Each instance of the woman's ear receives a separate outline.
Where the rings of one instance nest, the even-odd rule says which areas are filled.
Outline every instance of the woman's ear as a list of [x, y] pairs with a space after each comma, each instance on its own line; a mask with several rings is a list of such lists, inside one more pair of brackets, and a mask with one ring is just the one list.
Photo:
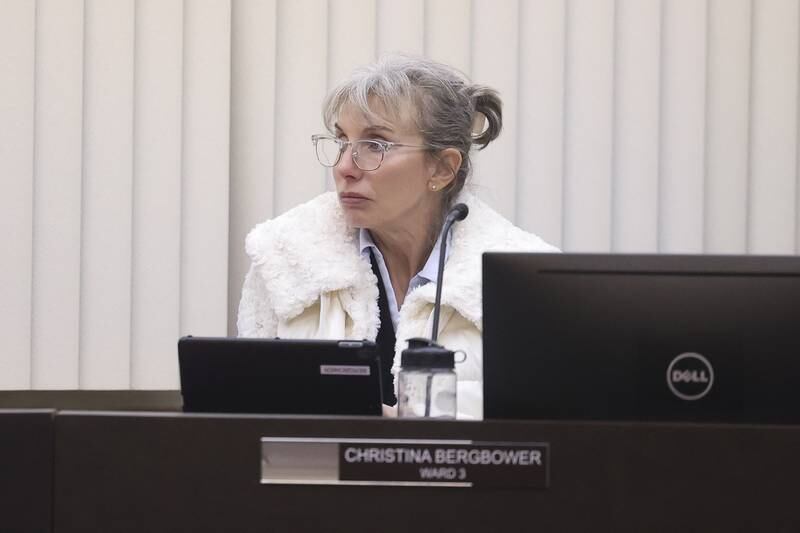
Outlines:
[[462, 155], [456, 148], [448, 148], [439, 152], [436, 156], [436, 165], [429, 181], [437, 187], [433, 190], [441, 191], [451, 183], [456, 177], [457, 172], [461, 165], [462, 161]]

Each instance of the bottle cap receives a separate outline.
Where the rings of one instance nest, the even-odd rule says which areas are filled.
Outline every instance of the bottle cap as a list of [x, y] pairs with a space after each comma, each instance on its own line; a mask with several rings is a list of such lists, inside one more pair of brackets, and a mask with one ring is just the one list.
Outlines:
[[409, 347], [401, 352], [401, 368], [454, 368], [454, 352], [443, 347], [427, 339], [419, 338], [412, 338], [408, 340]]

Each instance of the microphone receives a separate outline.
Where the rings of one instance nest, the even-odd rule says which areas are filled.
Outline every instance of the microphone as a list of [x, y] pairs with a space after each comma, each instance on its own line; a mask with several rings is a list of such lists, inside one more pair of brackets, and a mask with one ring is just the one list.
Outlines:
[[439, 331], [439, 320], [443, 282], [443, 274], [446, 255], [447, 238], [452, 225], [457, 221], [464, 220], [470, 211], [465, 203], [459, 203], [452, 207], [448, 213], [443, 226], [442, 236], [440, 250], [437, 282], [432, 330], [432, 342], [436, 343]]
[[[442, 230], [437, 283], [431, 339], [417, 338], [408, 339], [409, 347], [402, 352], [401, 368], [398, 385], [398, 415], [402, 417], [407, 416], [420, 416], [412, 406], [417, 402], [424, 408], [424, 417], [430, 417], [433, 397], [433, 383], [435, 374], [440, 376], [437, 397], [447, 396], [451, 397], [452, 411], [448, 416], [455, 419], [456, 380], [454, 370], [454, 352], [447, 349], [437, 343], [444, 267], [448, 234], [453, 224], [457, 221], [463, 220], [468, 214], [468, 207], [461, 203], [454, 206], [447, 214]], [[412, 385], [410, 393], [407, 389], [409, 382], [420, 378], [416, 374], [421, 374], [425, 381], [424, 396]], [[451, 380], [446, 378], [449, 373]], [[407, 376], [405, 370], [409, 371]]]

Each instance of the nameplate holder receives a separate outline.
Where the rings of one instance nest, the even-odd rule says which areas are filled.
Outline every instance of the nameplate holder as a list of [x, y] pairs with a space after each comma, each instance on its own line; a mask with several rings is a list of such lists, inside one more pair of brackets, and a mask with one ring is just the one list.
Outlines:
[[546, 489], [549, 484], [549, 444], [537, 442], [484, 442], [467, 440], [361, 439], [263, 437], [261, 441], [261, 484], [326, 485], [361, 485], [525, 489]]

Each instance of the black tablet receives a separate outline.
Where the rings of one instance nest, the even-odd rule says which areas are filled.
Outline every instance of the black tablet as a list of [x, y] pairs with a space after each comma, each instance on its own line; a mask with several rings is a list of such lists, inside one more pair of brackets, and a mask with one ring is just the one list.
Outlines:
[[379, 357], [376, 344], [366, 341], [342, 340], [308, 340], [194, 337], [190, 336], [179, 339], [178, 346], [183, 411], [189, 412], [360, 415], [382, 415], [381, 379]]

